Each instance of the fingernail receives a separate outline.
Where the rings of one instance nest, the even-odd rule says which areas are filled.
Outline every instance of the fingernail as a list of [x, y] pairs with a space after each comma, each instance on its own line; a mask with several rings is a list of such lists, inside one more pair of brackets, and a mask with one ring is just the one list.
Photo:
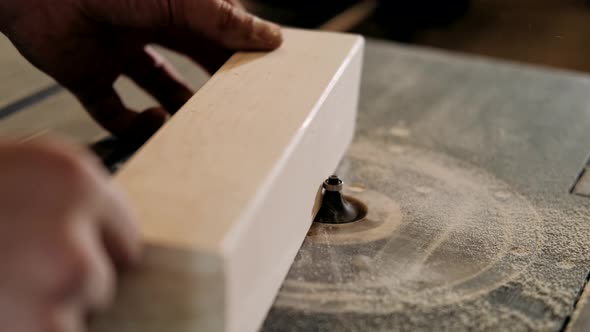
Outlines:
[[254, 23], [254, 32], [255, 38], [270, 48], [276, 48], [280, 46], [283, 40], [282, 35], [281, 29], [278, 25], [261, 19], [256, 17]]

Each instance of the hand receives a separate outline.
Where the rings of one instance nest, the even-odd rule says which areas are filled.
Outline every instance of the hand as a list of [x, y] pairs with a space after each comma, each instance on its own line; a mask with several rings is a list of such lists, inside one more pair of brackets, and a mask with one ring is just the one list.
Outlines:
[[20, 332], [43, 332], [48, 331], [71, 332], [84, 330], [84, 319], [87, 313], [102, 308], [110, 302], [113, 295], [115, 281], [114, 264], [121, 268], [138, 259], [140, 248], [134, 217], [127, 209], [121, 193], [109, 183], [107, 175], [93, 158], [85, 152], [52, 143], [28, 143], [23, 145], [0, 143], [0, 263], [0, 325], [3, 331]]
[[[236, 50], [271, 50], [281, 45], [282, 39], [279, 27], [246, 13], [236, 0], [0, 0], [0, 23], [5, 33], [28, 60], [55, 79], [74, 94], [97, 122], [117, 136], [142, 141], [151, 135], [166, 119], [168, 114], [177, 111], [193, 94], [188, 86], [165, 60], [145, 45], [156, 43], [185, 54], [210, 71], [216, 70]], [[121, 75], [125, 75], [157, 99], [162, 107], [149, 109], [140, 114], [125, 107], [123, 103], [113, 88], [113, 82]]]

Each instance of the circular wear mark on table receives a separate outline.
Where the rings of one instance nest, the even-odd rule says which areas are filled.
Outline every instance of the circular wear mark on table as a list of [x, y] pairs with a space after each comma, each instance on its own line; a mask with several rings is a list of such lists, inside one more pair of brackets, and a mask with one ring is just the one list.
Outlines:
[[362, 243], [366, 243], [388, 238], [399, 225], [401, 218], [401, 211], [395, 202], [386, 196], [375, 191], [353, 192], [348, 188], [344, 192], [345, 196], [351, 197], [354, 192], [354, 197], [348, 199], [352, 201], [357, 200], [361, 202], [370, 202], [374, 206], [368, 212], [366, 217], [358, 221], [340, 224], [314, 223], [311, 227], [307, 235], [307, 241], [319, 245], [344, 245], [349, 244], [358, 245]]
[[453, 303], [488, 292], [508, 282], [525, 269], [537, 253], [542, 241], [542, 231], [540, 219], [530, 203], [506, 184], [478, 168], [448, 156], [410, 146], [403, 146], [403, 153], [394, 155], [387, 153], [387, 146], [357, 142], [351, 148], [338, 173], [349, 183], [363, 183], [367, 190], [361, 192], [348, 190], [344, 193], [363, 201], [368, 207], [368, 215], [364, 220], [346, 225], [313, 225], [290, 271], [276, 300], [275, 307], [316, 312], [389, 313], [405, 309], [407, 305], [432, 306]]

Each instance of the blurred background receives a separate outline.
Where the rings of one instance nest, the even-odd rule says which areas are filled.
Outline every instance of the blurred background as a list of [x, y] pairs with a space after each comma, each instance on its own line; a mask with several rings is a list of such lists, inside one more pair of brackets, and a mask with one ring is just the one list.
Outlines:
[[590, 1], [586, 0], [373, 0], [325, 0], [321, 1], [303, 0], [247, 0], [244, 5], [260, 16], [290, 26], [361, 33], [368, 37], [387, 39], [405, 43], [427, 46], [533, 64], [582, 71], [590, 72]]
[[[481, 56], [550, 68], [590, 72], [590, 0], [325, 0], [321, 1], [303, 0], [242, 0], [247, 8], [260, 16], [288, 26], [360, 33], [369, 38], [392, 41], [402, 44]], [[107, 136], [106, 132], [92, 121], [73, 96], [57, 85], [51, 78], [37, 70], [24, 59], [4, 36], [0, 33], [0, 136], [15, 137], [25, 140], [42, 135], [56, 134], [84, 143], [91, 143]], [[159, 48], [158, 50], [167, 57], [196, 91], [209, 77], [188, 59], [175, 53]], [[125, 77], [120, 77], [115, 86], [128, 106], [134, 109], [145, 109], [157, 103]]]

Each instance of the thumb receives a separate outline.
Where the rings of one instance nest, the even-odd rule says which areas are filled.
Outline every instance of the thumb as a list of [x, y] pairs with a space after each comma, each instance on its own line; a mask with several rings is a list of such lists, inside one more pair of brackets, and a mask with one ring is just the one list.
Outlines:
[[232, 1], [226, 0], [203, 0], [199, 1], [189, 0], [170, 0], [170, 13], [172, 17], [172, 22], [179, 27], [188, 29], [192, 33], [202, 36], [231, 50], [271, 50], [280, 46], [282, 42], [282, 34], [279, 26], [259, 18], [249, 13]]
[[[281, 30], [279, 26], [261, 19], [247, 12], [237, 0], [129, 0], [125, 1], [109, 0], [86, 0], [83, 9], [99, 22], [104, 22], [112, 25], [150, 30], [160, 30], [165, 27], [172, 31], [179, 29], [200, 38], [204, 37], [221, 46], [230, 50], [271, 50], [279, 47], [282, 42]], [[190, 39], [185, 43], [191, 43]]]

